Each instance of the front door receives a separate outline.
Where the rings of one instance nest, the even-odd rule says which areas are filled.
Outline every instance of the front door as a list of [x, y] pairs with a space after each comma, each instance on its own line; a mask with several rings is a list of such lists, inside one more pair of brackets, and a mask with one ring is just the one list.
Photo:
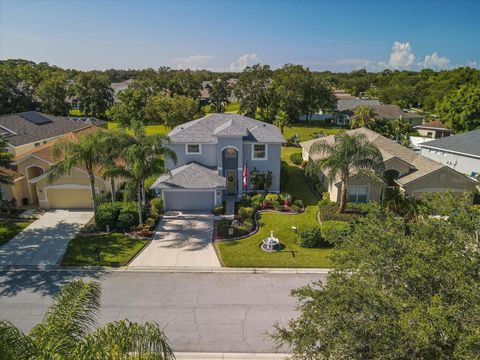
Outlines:
[[227, 194], [230, 195], [235, 195], [237, 191], [237, 171], [235, 170], [227, 170], [226, 172], [227, 186]]

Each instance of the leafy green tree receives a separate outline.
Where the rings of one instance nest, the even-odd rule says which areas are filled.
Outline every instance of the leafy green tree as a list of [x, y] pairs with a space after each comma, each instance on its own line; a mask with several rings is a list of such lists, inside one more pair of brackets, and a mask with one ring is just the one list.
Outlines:
[[361, 127], [365, 127], [370, 129], [374, 128], [375, 124], [375, 114], [374, 109], [368, 106], [357, 106], [354, 110], [354, 114], [350, 121], [350, 125], [352, 129]]
[[[2, 138], [0, 136], [0, 167], [3, 168], [9, 169], [10, 168], [12, 164], [11, 164], [13, 156], [7, 149], [7, 145], [6, 141]], [[8, 185], [6, 184], [10, 184], [14, 181], [12, 180], [11, 176], [0, 173], [0, 186], [3, 184]], [[2, 200], [2, 191], [0, 191], [0, 200]]]
[[[480, 296], [480, 290], [478, 241], [473, 230], [478, 223], [478, 217], [470, 210], [456, 209], [450, 213], [449, 221], [429, 218], [408, 224], [410, 231], [405, 231], [405, 222], [388, 212], [377, 210], [372, 212], [354, 228], [354, 232], [338, 245], [332, 258], [334, 270], [329, 273], [327, 284], [318, 282], [291, 292], [299, 299], [298, 310], [301, 316], [290, 321], [286, 327], [277, 326], [273, 335], [280, 345], [287, 345], [293, 350], [293, 359], [476, 359], [480, 351]], [[458, 213], [465, 213], [463, 218], [458, 220]]]
[[379, 149], [362, 134], [355, 134], [351, 135], [343, 133], [335, 137], [335, 142], [331, 144], [321, 140], [314, 144], [311, 149], [311, 153], [319, 153], [323, 155], [322, 159], [318, 160], [319, 169], [324, 171], [330, 183], [334, 183], [340, 177], [341, 189], [340, 203], [338, 209], [338, 213], [342, 213], [346, 210], [348, 191], [348, 184], [351, 177], [356, 174], [375, 183], [380, 183], [381, 175], [383, 171], [383, 159]]
[[75, 280], [62, 287], [59, 293], [55, 297], [42, 322], [34, 327], [28, 335], [24, 334], [12, 324], [5, 320], [0, 321], [0, 351], [3, 360], [25, 360], [40, 359], [77, 360], [90, 359], [94, 360], [109, 359], [165, 360], [174, 359], [173, 351], [167, 338], [158, 324], [151, 322], [143, 324], [122, 320], [109, 323], [102, 328], [92, 329], [96, 325], [95, 318], [99, 314], [101, 291], [99, 283]]
[[449, 127], [458, 132], [470, 131], [480, 127], [480, 85], [463, 85], [457, 90], [447, 94], [438, 107], [438, 114], [442, 120], [446, 122]]
[[84, 134], [77, 137], [64, 137], [57, 140], [53, 146], [52, 151], [55, 162], [48, 170], [48, 180], [51, 182], [66, 174], [70, 174], [75, 167], [83, 167], [87, 173], [90, 185], [92, 200], [92, 207], [95, 212], [97, 208], [95, 182], [95, 173], [103, 164], [104, 151], [103, 142], [103, 135], [101, 131]]
[[163, 92], [148, 99], [145, 109], [145, 118], [154, 123], [163, 123], [167, 126], [172, 128], [178, 125], [185, 123], [194, 119], [199, 110], [199, 105], [198, 101], [186, 96], [178, 95], [170, 96], [167, 92]]
[[289, 125], [290, 123], [287, 113], [281, 110], [281, 111], [278, 112], [273, 123], [276, 126], [281, 130], [282, 134], [284, 133], [284, 127]]
[[123, 160], [123, 164], [119, 163], [111, 167], [105, 172], [107, 176], [114, 177], [118, 176], [127, 179], [132, 187], [136, 190], [138, 210], [139, 223], [143, 225], [143, 210], [146, 205], [146, 196], [145, 181], [152, 176], [158, 176], [168, 173], [168, 169], [165, 166], [165, 157], [169, 157], [176, 163], [176, 155], [174, 151], [167, 147], [168, 139], [162, 135], [147, 135], [143, 126], [141, 123], [134, 123], [132, 127], [133, 133], [128, 133], [125, 131], [119, 131], [115, 132], [116, 141], [123, 149], [118, 157]]
[[210, 103], [213, 111], [217, 113], [221, 113], [225, 112], [225, 107], [228, 103], [229, 90], [227, 82], [219, 79], [219, 80], [213, 82], [212, 87], [209, 92], [210, 98]]
[[36, 104], [31, 94], [25, 91], [20, 85], [20, 81], [13, 71], [4, 66], [0, 68], [0, 114], [4, 114], [20, 112], [36, 109]]
[[239, 100], [240, 106], [240, 113], [255, 119], [258, 108], [264, 108], [265, 104], [265, 95], [267, 86], [272, 74], [272, 72], [269, 65], [263, 65], [257, 64], [250, 67], [246, 67], [240, 75], [234, 91], [236, 96]]
[[129, 87], [118, 94], [119, 101], [107, 110], [106, 114], [107, 118], [118, 123], [122, 127], [128, 128], [132, 122], [146, 122], [145, 113], [145, 109], [148, 99], [148, 95], [145, 89], [141, 87]]
[[68, 90], [69, 80], [65, 73], [59, 72], [51, 74], [42, 81], [38, 86], [36, 93], [40, 100], [40, 107], [43, 112], [54, 115], [67, 115], [68, 111], [68, 104], [65, 102], [68, 95]]
[[168, 84], [168, 90], [173, 94], [188, 97], [192, 99], [198, 99], [200, 95], [201, 85], [201, 80], [197, 79], [194, 72], [191, 70], [177, 70], [173, 75], [170, 80]]
[[92, 71], [90, 72], [81, 73], [76, 77], [73, 89], [74, 93], [78, 100], [80, 105], [80, 109], [85, 115], [103, 118], [107, 109], [113, 104], [113, 91], [110, 86], [109, 78], [103, 73], [96, 71]]

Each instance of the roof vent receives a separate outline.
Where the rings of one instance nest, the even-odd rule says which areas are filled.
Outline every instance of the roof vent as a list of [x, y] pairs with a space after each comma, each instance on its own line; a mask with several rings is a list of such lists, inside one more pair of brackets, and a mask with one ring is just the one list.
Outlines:
[[36, 125], [41, 125], [45, 124], [52, 123], [52, 120], [48, 118], [37, 112], [31, 111], [27, 111], [29, 112], [24, 112], [19, 114], [19, 116], [20, 116], [26, 120]]

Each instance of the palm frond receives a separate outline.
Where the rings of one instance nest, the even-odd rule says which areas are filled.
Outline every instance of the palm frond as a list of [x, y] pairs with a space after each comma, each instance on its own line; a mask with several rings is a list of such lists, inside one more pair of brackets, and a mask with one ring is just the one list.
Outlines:
[[62, 288], [60, 292], [54, 297], [54, 301], [47, 311], [42, 324], [32, 329], [31, 335], [38, 347], [49, 353], [57, 353], [67, 355], [77, 342], [84, 338], [95, 323], [95, 316], [99, 313], [101, 291], [98, 283], [92, 282], [85, 282], [82, 280], [74, 280]]
[[11, 323], [5, 320], [0, 320], [0, 358], [3, 360], [27, 360], [33, 358], [38, 352], [33, 342], [24, 334]]
[[166, 360], [175, 359], [172, 349], [166, 336], [157, 323], [148, 322], [143, 324], [134, 323], [127, 320], [123, 320], [107, 324], [106, 326], [89, 335], [81, 342], [77, 346], [72, 355], [72, 359], [85, 359], [98, 360], [111, 359]]

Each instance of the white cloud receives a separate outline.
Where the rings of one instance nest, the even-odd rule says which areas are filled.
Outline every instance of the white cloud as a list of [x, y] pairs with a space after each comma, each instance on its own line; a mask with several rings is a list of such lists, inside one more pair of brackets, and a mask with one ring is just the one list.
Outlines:
[[193, 55], [188, 57], [182, 58], [176, 58], [172, 59], [172, 61], [178, 69], [190, 69], [192, 70], [207, 69], [210, 62], [213, 58], [213, 56], [205, 55]]
[[388, 68], [399, 69], [406, 69], [411, 68], [415, 61], [415, 56], [413, 53], [411, 44], [408, 42], [403, 43], [398, 41], [395, 41], [392, 48], [389, 61], [388, 63], [380, 63], [380, 65], [383, 65]]
[[434, 69], [438, 70], [447, 68], [450, 62], [451, 61], [447, 58], [443, 56], [439, 56], [437, 52], [435, 52], [430, 55], [425, 56], [425, 57], [424, 61], [419, 63], [419, 66], [426, 68]]
[[241, 56], [233, 62], [230, 65], [229, 69], [233, 71], [240, 71], [244, 69], [245, 67], [253, 65], [257, 62], [258, 62], [258, 57], [256, 53], [254, 53], [248, 54], [248, 53]]
[[478, 68], [479, 66], [480, 65], [476, 62], [478, 61], [472, 61], [468, 60], [466, 64], [469, 67], [474, 68]]

